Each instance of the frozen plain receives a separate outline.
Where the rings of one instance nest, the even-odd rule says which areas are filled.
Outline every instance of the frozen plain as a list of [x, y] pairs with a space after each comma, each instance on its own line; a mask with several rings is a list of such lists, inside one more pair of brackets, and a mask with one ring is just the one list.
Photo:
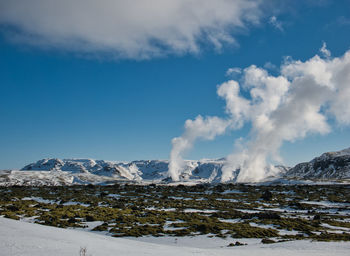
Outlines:
[[271, 244], [260, 244], [256, 238], [246, 246], [230, 247], [220, 246], [214, 241], [208, 244], [211, 238], [197, 238], [189, 243], [191, 238], [180, 238], [177, 243], [174, 243], [174, 238], [135, 238], [131, 239], [123, 238], [115, 238], [91, 232], [77, 230], [57, 228], [8, 219], [0, 217], [0, 255], [7, 256], [17, 255], [56, 256], [70, 256], [79, 255], [81, 246], [87, 248], [87, 255], [91, 256], [128, 255], [132, 256], [147, 255], [165, 255], [169, 256], [176, 255], [238, 255], [242, 256], [249, 255], [269, 256], [280, 255], [286, 256], [305, 255], [309, 256], [330, 255], [349, 255], [350, 247], [350, 242], [325, 242], [295, 241]]

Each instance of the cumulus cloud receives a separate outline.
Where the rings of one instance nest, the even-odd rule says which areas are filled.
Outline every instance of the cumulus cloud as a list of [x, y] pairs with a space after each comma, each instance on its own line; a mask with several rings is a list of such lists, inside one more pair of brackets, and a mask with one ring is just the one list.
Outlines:
[[[223, 168], [222, 181], [255, 182], [263, 179], [269, 175], [275, 175], [278, 171], [272, 163], [282, 163], [283, 161], [279, 155], [279, 149], [285, 141], [293, 142], [298, 139], [302, 139], [311, 134], [325, 134], [331, 132], [331, 125], [328, 119], [335, 119], [339, 125], [350, 125], [350, 51], [346, 52], [343, 56], [334, 58], [327, 54], [329, 51], [324, 44], [320, 51], [324, 57], [317, 55], [305, 61], [293, 60], [287, 57], [280, 69], [280, 74], [276, 76], [269, 74], [267, 70], [252, 65], [244, 69], [241, 75], [241, 84], [233, 80], [228, 81], [218, 86], [217, 94], [226, 101], [226, 109], [227, 117], [224, 125], [219, 125], [220, 129], [215, 131], [219, 126], [212, 126], [210, 140], [228, 130], [240, 129], [246, 123], [252, 124], [248, 137], [235, 142], [236, 150], [226, 158], [226, 163]], [[174, 162], [180, 163], [182, 159], [171, 157], [170, 165], [175, 167]], [[198, 122], [198, 127], [192, 127], [191, 134], [197, 134], [196, 129], [202, 129], [202, 124]], [[174, 173], [181, 173], [180, 164], [178, 167]], [[188, 132], [186, 127], [186, 131], [180, 138], [186, 137]], [[183, 150], [176, 153], [183, 156]], [[191, 148], [195, 141], [191, 140]]]
[[224, 44], [235, 44], [235, 39], [233, 35], [235, 31], [246, 28], [246, 24], [258, 24], [262, 16], [262, 0], [219, 0], [215, 1], [209, 0], [136, 0], [132, 1], [116, 0], [33, 0], [29, 1], [23, 0], [0, 0], [0, 23], [10, 39], [29, 44], [62, 49], [83, 53], [106, 54], [121, 58], [134, 58], [139, 59], [170, 54], [199, 53], [202, 41], [211, 43], [216, 49], [220, 49]]

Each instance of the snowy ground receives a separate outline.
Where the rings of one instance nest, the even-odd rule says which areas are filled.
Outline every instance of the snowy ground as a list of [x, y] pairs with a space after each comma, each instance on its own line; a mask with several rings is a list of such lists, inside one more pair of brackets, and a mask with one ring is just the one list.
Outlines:
[[179, 238], [176, 242], [174, 237], [168, 238], [134, 238], [130, 239], [122, 238], [115, 238], [84, 231], [68, 229], [62, 229], [3, 218], [0, 218], [0, 255], [8, 256], [15, 255], [60, 256], [71, 256], [78, 255], [81, 247], [87, 247], [87, 255], [91, 256], [118, 255], [165, 255], [169, 256], [174, 255], [239, 255], [257, 255], [261, 256], [268, 255], [270, 256], [279, 255], [287, 256], [292, 255], [349, 255], [350, 247], [350, 242], [322, 242], [296, 241], [264, 245], [260, 243], [255, 239], [247, 246], [241, 246], [232, 248], [224, 247], [220, 247], [214, 240], [209, 247], [206, 238], [201, 239], [200, 237], [190, 238]]

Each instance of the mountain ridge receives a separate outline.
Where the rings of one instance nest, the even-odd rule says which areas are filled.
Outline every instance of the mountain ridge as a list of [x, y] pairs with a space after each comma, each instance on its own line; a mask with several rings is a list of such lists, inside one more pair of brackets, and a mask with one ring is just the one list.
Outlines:
[[307, 178], [320, 179], [350, 179], [350, 148], [347, 148], [339, 151], [328, 152], [324, 153], [320, 156], [313, 158], [311, 161], [307, 162], [300, 163], [295, 166], [287, 171], [285, 175], [290, 178], [307, 179]]
[[[49, 185], [47, 186], [82, 184], [109, 184], [117, 182], [150, 184], [151, 183], [158, 183], [167, 184], [172, 183], [168, 173], [169, 160], [137, 160], [129, 162], [122, 162], [87, 159], [69, 159], [47, 158], [25, 166], [20, 170], [0, 171], [0, 186], [22, 185], [35, 186]], [[300, 163], [291, 168], [283, 166], [275, 166], [281, 170], [277, 176], [269, 177], [261, 182], [272, 181], [278, 181], [282, 179], [295, 180], [333, 180], [350, 179], [350, 148], [342, 150], [324, 153], [308, 162]], [[194, 183], [221, 183], [222, 169], [225, 163], [225, 158], [220, 159], [185, 160], [184, 168], [180, 178], [181, 182]], [[236, 178], [240, 170], [235, 170]], [[235, 182], [234, 178], [231, 182]]]

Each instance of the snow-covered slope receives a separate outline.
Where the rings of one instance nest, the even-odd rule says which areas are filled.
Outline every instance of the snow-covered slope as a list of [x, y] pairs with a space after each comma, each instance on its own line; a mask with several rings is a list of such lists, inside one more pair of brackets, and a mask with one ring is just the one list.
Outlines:
[[[127, 162], [115, 162], [99, 160], [83, 159], [44, 159], [25, 166], [19, 171], [4, 171], [0, 172], [0, 185], [4, 186], [17, 185], [63, 185], [93, 183], [109, 183], [117, 181], [150, 183], [169, 182], [168, 171], [168, 160], [146, 160]], [[219, 160], [207, 160], [195, 161], [189, 160], [185, 161], [185, 169], [180, 180], [190, 182], [219, 182], [221, 178], [221, 169], [225, 161], [221, 159]]]
[[[167, 183], [171, 181], [168, 175], [168, 166], [169, 162], [166, 160], [144, 160], [128, 162], [114, 162], [101, 160], [83, 159], [60, 159], [53, 158], [49, 159], [43, 159], [25, 166], [19, 171], [0, 171], [0, 186], [23, 185], [60, 185], [83, 184], [91, 183], [96, 184], [108, 184], [118, 181], [142, 183]], [[292, 168], [281, 166], [275, 166], [281, 171], [276, 177], [269, 177], [263, 182], [270, 181], [274, 181], [279, 182], [278, 178], [295, 179], [346, 179], [350, 178], [350, 148], [341, 151], [325, 153], [309, 162], [299, 164]], [[226, 159], [219, 159], [215, 160], [186, 160], [184, 169], [180, 178], [182, 182], [204, 183], [217, 183], [221, 181], [222, 169]], [[238, 174], [239, 170], [237, 170], [236, 175]]]
[[[13, 220], [0, 217], [0, 256], [9, 256], [18, 255], [25, 256], [29, 255], [44, 256], [64, 256], [79, 255], [80, 247], [85, 247], [87, 251], [86, 255], [96, 256], [119, 255], [139, 256], [142, 255], [163, 255], [174, 256], [181, 255], [185, 256], [190, 255], [247, 255], [252, 256], [257, 255], [261, 256], [298, 255], [316, 256], [329, 255], [348, 255], [350, 248], [350, 242], [321, 242], [297, 241], [269, 244], [261, 244], [259, 239], [253, 239], [243, 241], [249, 244], [247, 246], [227, 247], [230, 241], [219, 238], [210, 238], [202, 237], [196, 240], [194, 244], [191, 237], [179, 238], [169, 238], [167, 244], [163, 238], [153, 238], [148, 242], [143, 242], [138, 239], [115, 238], [90, 232], [68, 229], [63, 229], [18, 221]], [[212, 243], [214, 239], [220, 239], [216, 243]], [[211, 243], [213, 246], [208, 247]]]
[[22, 168], [22, 170], [59, 171], [68, 172], [73, 174], [77, 173], [81, 173], [99, 175], [115, 177], [129, 179], [137, 179], [140, 173], [139, 173], [131, 168], [127, 169], [120, 165], [115, 163], [101, 160], [83, 159], [62, 159], [64, 160], [53, 158], [55, 159], [43, 159], [36, 162], [28, 165]]
[[286, 172], [285, 176], [289, 178], [306, 179], [343, 179], [350, 178], [350, 148], [348, 148], [343, 150], [334, 152], [329, 152], [325, 153], [320, 156], [315, 158], [309, 162], [301, 163], [290, 169]]

